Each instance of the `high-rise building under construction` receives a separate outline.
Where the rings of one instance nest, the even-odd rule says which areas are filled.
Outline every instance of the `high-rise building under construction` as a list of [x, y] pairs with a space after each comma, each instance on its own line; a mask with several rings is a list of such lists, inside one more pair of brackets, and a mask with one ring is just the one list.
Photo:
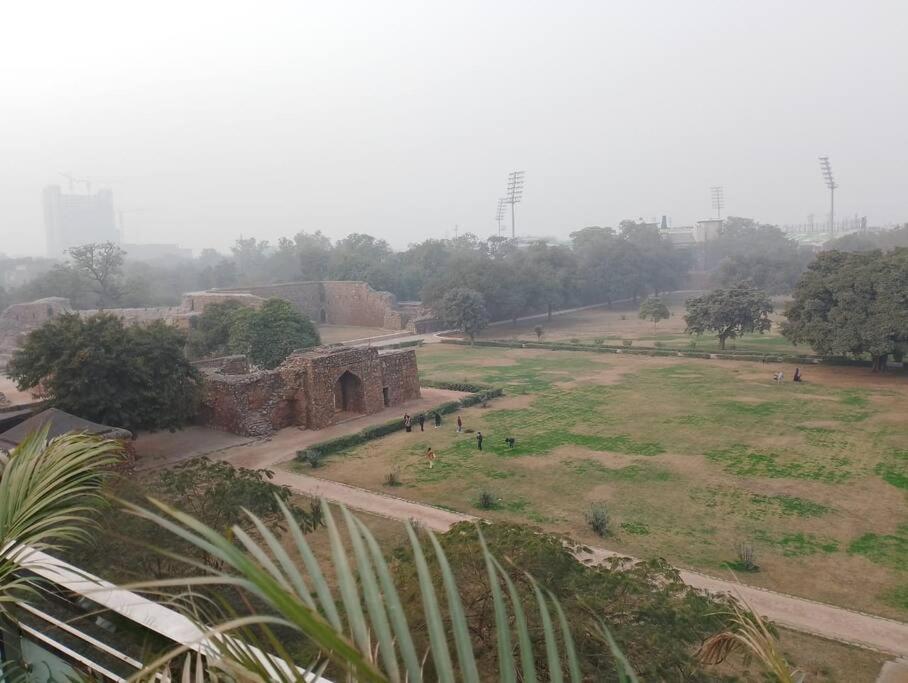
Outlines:
[[43, 192], [43, 201], [46, 237], [46, 253], [48, 257], [62, 258], [68, 248], [92, 242], [121, 241], [116, 223], [111, 190], [103, 189], [93, 194], [65, 194], [58, 185], [46, 186]]

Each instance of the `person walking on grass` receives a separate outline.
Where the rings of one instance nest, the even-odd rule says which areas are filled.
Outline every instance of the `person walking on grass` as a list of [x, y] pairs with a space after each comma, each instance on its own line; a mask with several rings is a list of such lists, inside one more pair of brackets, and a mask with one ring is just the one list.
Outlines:
[[441, 426], [442, 418], [441, 420], [441, 415], [438, 411], [434, 411], [434, 425], [435, 429], [437, 429]]
[[425, 416], [424, 414], [419, 414], [417, 418], [417, 423], [419, 424], [421, 433], [422, 432], [424, 432]]
[[482, 447], [484, 437], [483, 436], [481, 431], [477, 431], [476, 435], [476, 439], [479, 452], [483, 450], [483, 445]]
[[428, 447], [425, 453], [425, 456], [428, 462], [429, 470], [433, 467], [437, 457], [434, 451], [431, 447]]
[[404, 427], [406, 432], [411, 432], [412, 426], [412, 420], [409, 414], [405, 414], [403, 421]]
[[462, 419], [460, 415], [457, 416], [456, 424], [457, 426], [456, 431], [459, 433], [463, 431], [463, 424]]

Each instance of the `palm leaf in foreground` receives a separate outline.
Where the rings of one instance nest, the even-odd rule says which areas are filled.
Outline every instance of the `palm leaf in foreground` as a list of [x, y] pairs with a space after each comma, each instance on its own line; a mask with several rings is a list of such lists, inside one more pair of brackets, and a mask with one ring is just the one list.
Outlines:
[[69, 433], [47, 440], [48, 427], [31, 434], [6, 456], [0, 457], [0, 616], [8, 615], [10, 607], [33, 591], [31, 580], [17, 575], [15, 570], [30, 552], [58, 550], [63, 544], [85, 540], [92, 526], [94, 515], [104, 503], [101, 489], [105, 473], [121, 458], [122, 446], [117, 442], [85, 434]]
[[797, 669], [791, 667], [781, 651], [779, 642], [767, 623], [739, 596], [739, 599], [747, 609], [742, 609], [737, 602], [732, 602], [731, 627], [725, 631], [712, 636], [704, 642], [698, 654], [699, 659], [705, 664], [717, 664], [722, 662], [733, 652], [742, 652], [746, 659], [756, 659], [765, 669], [770, 679], [776, 683], [801, 683], [804, 679], [804, 674]]
[[[222, 569], [194, 565], [207, 573], [202, 577], [144, 584], [145, 588], [183, 585], [235, 588], [266, 607], [242, 618], [231, 615], [236, 628], [227, 623], [213, 626], [210, 620], [200, 624], [205, 640], [192, 646], [206, 652], [208, 675], [219, 672], [232, 680], [310, 680], [330, 662], [332, 675], [358, 681], [387, 681], [417, 683], [426, 680], [479, 682], [479, 663], [469, 633], [460, 594], [442, 548], [432, 532], [424, 532], [434, 553], [439, 576], [432, 575], [419, 533], [407, 524], [407, 531], [414, 558], [429, 646], [425, 652], [419, 653], [397, 589], [376, 540], [365, 526], [342, 506], [343, 525], [336, 522], [327, 504], [323, 504], [331, 549], [331, 567], [321, 567], [294, 519], [287, 513], [290, 542], [282, 542], [248, 511], [259, 537], [257, 541], [237, 527], [232, 530], [237, 543], [162, 503], [154, 501], [155, 511], [128, 504], [130, 512], [158, 524], [216, 557]], [[553, 596], [539, 587], [535, 592], [537, 610], [548, 617], [553, 609], [556, 619], [546, 619], [545, 653], [534, 657], [527, 620], [507, 572], [490, 554], [481, 536], [477, 552], [484, 556], [494, 601], [499, 676], [501, 681], [581, 680], [572, 638], [561, 608]], [[278, 654], [266, 655], [256, 645], [277, 642], [269, 630], [276, 626], [292, 631], [316, 647], [318, 655], [308, 662], [291, 661], [283, 648], [267, 647]], [[192, 666], [183, 646], [151, 664], [136, 677], [145, 681], [167, 669], [186, 679]], [[333, 576], [338, 587], [336, 597], [325, 576]], [[512, 642], [518, 643], [519, 662], [515, 662]], [[544, 662], [545, 669], [537, 669], [536, 660]]]

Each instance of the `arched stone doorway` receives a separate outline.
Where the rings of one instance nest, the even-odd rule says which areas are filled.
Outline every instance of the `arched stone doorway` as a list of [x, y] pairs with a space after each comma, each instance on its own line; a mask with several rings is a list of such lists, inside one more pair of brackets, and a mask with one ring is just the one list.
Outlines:
[[335, 383], [334, 392], [334, 403], [336, 412], [342, 412], [365, 413], [365, 402], [364, 389], [362, 381], [358, 376], [348, 370], [341, 374]]

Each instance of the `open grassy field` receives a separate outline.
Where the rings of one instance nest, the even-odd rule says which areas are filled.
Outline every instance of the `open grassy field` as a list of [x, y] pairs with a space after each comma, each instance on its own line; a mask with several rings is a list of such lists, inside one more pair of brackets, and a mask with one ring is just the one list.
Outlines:
[[[684, 303], [687, 298], [697, 296], [697, 292], [669, 294], [663, 297], [671, 312], [670, 318], [655, 325], [638, 317], [638, 304], [627, 303], [615, 304], [612, 309], [601, 307], [554, 316], [552, 320], [538, 319], [518, 322], [516, 326], [510, 323], [498, 324], [487, 328], [476, 338], [485, 339], [504, 339], [537, 341], [535, 326], [542, 325], [544, 332], [542, 340], [551, 342], [574, 340], [591, 345], [596, 339], [610, 345], [620, 345], [623, 340], [633, 340], [637, 346], [654, 346], [657, 342], [668, 348], [689, 349], [694, 342], [697, 350], [710, 352], [719, 350], [717, 338], [711, 336], [693, 337], [684, 333]], [[727, 349], [765, 353], [812, 355], [812, 350], [805, 346], [794, 346], [778, 332], [777, 325], [783, 319], [784, 299], [774, 299], [773, 329], [764, 334], [750, 334], [727, 342]]]
[[[425, 378], [479, 381], [506, 387], [507, 398], [462, 412], [466, 427], [485, 433], [485, 451], [478, 452], [473, 433], [455, 434], [451, 415], [439, 430], [395, 434], [327, 459], [325, 466], [308, 473], [462, 511], [534, 524], [641, 557], [661, 556], [674, 563], [724, 575], [741, 542], [753, 545], [760, 571], [740, 575], [744, 582], [902, 619], [908, 617], [908, 423], [905, 417], [908, 380], [904, 375], [873, 375], [863, 368], [809, 367], [805, 384], [774, 384], [770, 376], [779, 366], [745, 362], [601, 355], [588, 353], [430, 345], [419, 351], [419, 364]], [[596, 502], [605, 502], [611, 517], [610, 534], [601, 540], [588, 529], [584, 513]], [[477, 500], [484, 489], [498, 500], [493, 510], [478, 510]], [[382, 482], [391, 470], [399, 469], [402, 485], [389, 490]], [[431, 445], [439, 460], [431, 470], [422, 455]], [[505, 437], [517, 438], [514, 449], [506, 447]]]

